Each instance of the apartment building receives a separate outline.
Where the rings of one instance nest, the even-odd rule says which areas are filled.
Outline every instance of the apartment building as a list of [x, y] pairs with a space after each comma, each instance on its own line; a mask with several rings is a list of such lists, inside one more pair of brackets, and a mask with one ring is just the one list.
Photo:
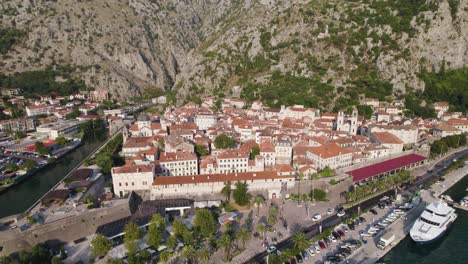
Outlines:
[[373, 133], [372, 133], [370, 138], [373, 143], [377, 143], [383, 146], [388, 149], [389, 149], [388, 153], [389, 155], [399, 153], [403, 151], [403, 147], [404, 143], [399, 138], [392, 134], [388, 132], [375, 132]]
[[219, 173], [227, 173], [244, 172], [248, 172], [248, 167], [249, 153], [238, 149], [231, 150], [226, 150], [222, 152], [216, 157], [218, 168]]
[[217, 121], [217, 117], [216, 114], [197, 114], [194, 119], [194, 121], [197, 126], [199, 130], [205, 130], [215, 125]]
[[34, 130], [35, 128], [34, 122], [33, 119], [29, 118], [19, 118], [15, 119], [5, 120], [0, 121], [0, 131], [4, 132], [7, 131], [25, 131]]
[[54, 139], [60, 136], [71, 136], [79, 132], [80, 132], [80, 127], [84, 122], [85, 121], [69, 120], [63, 120], [57, 122], [44, 124], [37, 127], [36, 131], [40, 133], [46, 134], [50, 137], [48, 138]]
[[198, 175], [198, 160], [197, 156], [193, 153], [178, 151], [176, 152], [168, 153], [165, 152], [160, 155], [158, 163], [161, 169], [160, 175], [167, 176], [179, 176]]

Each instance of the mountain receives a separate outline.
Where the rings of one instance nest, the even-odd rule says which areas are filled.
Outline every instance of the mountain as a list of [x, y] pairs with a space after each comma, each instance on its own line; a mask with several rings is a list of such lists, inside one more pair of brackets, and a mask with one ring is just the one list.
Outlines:
[[250, 100], [260, 98], [273, 107], [283, 103], [301, 103], [319, 107], [346, 105], [350, 101], [356, 101], [360, 94], [384, 98], [389, 95], [424, 89], [424, 83], [417, 75], [422, 70], [438, 69], [442, 63], [449, 69], [467, 67], [468, 0], [323, 0], [298, 1], [278, 0], [198, 0], [165, 0], [55, 0], [7, 0], [0, 3], [2, 28], [19, 30], [19, 34], [3, 55], [0, 72], [10, 73], [42, 69], [48, 66], [68, 64], [76, 66], [76, 73], [88, 86], [110, 90], [113, 97], [121, 99], [142, 94], [145, 87], [157, 87], [176, 92], [181, 101], [195, 95], [240, 95]]

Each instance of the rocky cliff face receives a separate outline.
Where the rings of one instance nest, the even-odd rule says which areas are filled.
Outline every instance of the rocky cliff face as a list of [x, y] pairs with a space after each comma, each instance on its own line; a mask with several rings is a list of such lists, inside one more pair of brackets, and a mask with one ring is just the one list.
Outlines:
[[2, 25], [27, 30], [27, 36], [7, 54], [0, 65], [0, 72], [13, 72], [37, 69], [53, 64], [73, 64], [81, 67], [77, 73], [91, 86], [110, 90], [113, 96], [120, 99], [140, 94], [145, 87], [152, 86], [176, 90], [183, 97], [191, 93], [208, 94], [224, 91], [232, 92], [234, 86], [242, 86], [245, 81], [267, 82], [273, 71], [290, 72], [296, 75], [320, 79], [336, 86], [342, 86], [368, 72], [375, 71], [383, 79], [390, 81], [396, 90], [404, 91], [408, 88], [423, 89], [423, 84], [416, 75], [420, 68], [436, 66], [444, 59], [450, 69], [467, 66], [468, 1], [415, 0], [413, 5], [405, 5], [410, 1], [396, 0], [370, 0], [366, 1], [318, 0], [299, 1], [279, 0], [183, 0], [59, 0], [55, 1], [37, 0], [7, 0], [0, 3]]

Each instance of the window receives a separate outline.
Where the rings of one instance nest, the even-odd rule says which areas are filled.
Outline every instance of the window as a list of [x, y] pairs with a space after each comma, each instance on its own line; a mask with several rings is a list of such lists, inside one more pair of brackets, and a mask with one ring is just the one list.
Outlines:
[[132, 186], [134, 186], [134, 182], [131, 182]]
[[128, 186], [128, 182], [125, 182], [125, 186]]
[[119, 186], [122, 186], [122, 183], [119, 183]]

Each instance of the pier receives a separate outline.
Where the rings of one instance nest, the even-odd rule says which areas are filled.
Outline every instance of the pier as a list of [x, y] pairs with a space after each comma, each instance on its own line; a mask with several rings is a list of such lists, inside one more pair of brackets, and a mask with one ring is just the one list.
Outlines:
[[[412, 209], [405, 215], [394, 222], [385, 229], [385, 231], [391, 231], [395, 236], [395, 241], [393, 242], [383, 250], [377, 248], [376, 244], [377, 244], [380, 238], [385, 232], [381, 231], [376, 237], [369, 238], [369, 242], [365, 244], [346, 260], [341, 263], [372, 264], [377, 263], [381, 257], [382, 257], [386, 254], [402, 240], [407, 236], [414, 223], [423, 211], [427, 205], [435, 201], [440, 200], [440, 195], [441, 195], [455, 184], [466, 176], [468, 172], [468, 168], [465, 166], [453, 171], [444, 176], [445, 181], [436, 183], [431, 186], [430, 190], [421, 190], [421, 194], [422, 202], [417, 206]], [[460, 206], [457, 207], [454, 203], [454, 207], [465, 210], [468, 210], [468, 208]]]

